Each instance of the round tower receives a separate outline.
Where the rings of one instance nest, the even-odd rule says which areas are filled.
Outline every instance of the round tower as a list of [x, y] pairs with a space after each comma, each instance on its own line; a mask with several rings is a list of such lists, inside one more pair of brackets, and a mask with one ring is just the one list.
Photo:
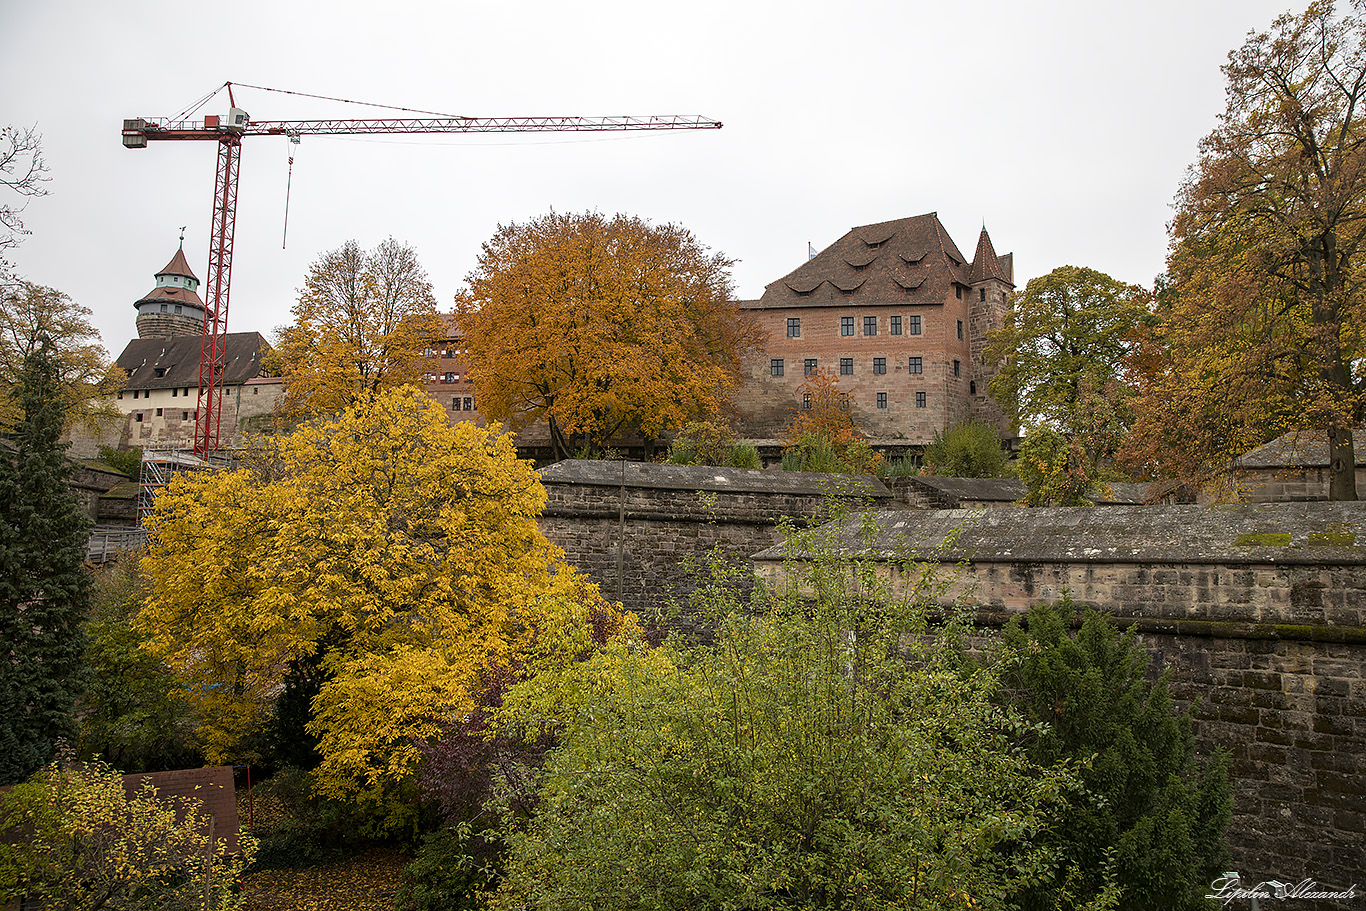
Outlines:
[[156, 286], [133, 305], [137, 311], [136, 324], [139, 338], [159, 338], [202, 334], [205, 317], [205, 306], [197, 292], [199, 281], [190, 269], [181, 248], [177, 250], [171, 261], [156, 274]]

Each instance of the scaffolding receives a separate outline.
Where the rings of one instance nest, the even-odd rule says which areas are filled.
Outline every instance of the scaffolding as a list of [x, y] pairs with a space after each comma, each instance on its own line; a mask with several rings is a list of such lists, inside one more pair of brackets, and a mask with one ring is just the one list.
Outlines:
[[195, 456], [192, 451], [178, 448], [159, 448], [143, 447], [137, 502], [138, 527], [143, 526], [146, 519], [152, 512], [157, 494], [164, 488], [177, 473], [206, 469], [217, 467]]

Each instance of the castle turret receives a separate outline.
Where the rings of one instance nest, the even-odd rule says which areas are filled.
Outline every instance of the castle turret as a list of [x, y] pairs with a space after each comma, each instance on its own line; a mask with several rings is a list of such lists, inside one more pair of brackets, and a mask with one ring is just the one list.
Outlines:
[[181, 248], [177, 250], [171, 261], [156, 274], [156, 286], [142, 298], [134, 303], [137, 312], [136, 323], [139, 338], [164, 338], [188, 335], [201, 335], [205, 318], [205, 305], [197, 293], [199, 281], [190, 269]]
[[987, 386], [997, 371], [994, 365], [986, 363], [984, 359], [989, 333], [1001, 328], [1009, 298], [1014, 289], [1013, 276], [1013, 254], [997, 255], [984, 225], [970, 270], [971, 294], [971, 355], [972, 359], [970, 388], [973, 419], [995, 427], [1003, 435], [1011, 434], [1012, 429], [999, 408], [987, 395]]

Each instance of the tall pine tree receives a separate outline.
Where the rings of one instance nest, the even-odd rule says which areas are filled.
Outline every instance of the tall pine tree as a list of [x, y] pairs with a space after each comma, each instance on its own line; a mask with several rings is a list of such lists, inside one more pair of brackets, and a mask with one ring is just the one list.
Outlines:
[[1031, 758], [1047, 768], [1061, 761], [1086, 762], [1080, 773], [1085, 789], [1072, 795], [1060, 822], [1044, 839], [1059, 851], [1064, 866], [1054, 879], [1017, 894], [1014, 906], [1026, 911], [1082, 906], [1106, 891], [1107, 874], [1119, 888], [1117, 911], [1206, 908], [1203, 894], [1228, 861], [1225, 833], [1232, 811], [1227, 755], [1219, 752], [1206, 763], [1196, 762], [1189, 709], [1177, 710], [1172, 703], [1165, 674], [1154, 680], [1148, 676], [1149, 661], [1132, 629], [1122, 634], [1110, 618], [1088, 609], [1075, 636], [1068, 633], [1076, 609], [1068, 597], [1054, 605], [1039, 605], [1029, 611], [1027, 632], [1015, 618], [1006, 628], [1005, 641], [1023, 655], [1015, 679], [1009, 681], [1027, 718], [1044, 726], [1029, 748]]
[[11, 392], [25, 417], [0, 450], [0, 785], [21, 781], [53, 758], [58, 741], [73, 732], [72, 711], [84, 641], [82, 626], [89, 604], [90, 580], [83, 564], [89, 526], [68, 483], [72, 468], [64, 456], [65, 445], [60, 442], [66, 407], [61, 392], [58, 361], [49, 342], [37, 346], [25, 356], [18, 384]]

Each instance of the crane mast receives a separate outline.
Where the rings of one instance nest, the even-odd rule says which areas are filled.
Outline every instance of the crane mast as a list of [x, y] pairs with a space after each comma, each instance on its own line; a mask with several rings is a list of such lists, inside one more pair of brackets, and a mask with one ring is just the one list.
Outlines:
[[149, 118], [125, 119], [121, 136], [125, 148], [144, 149], [150, 141], [210, 141], [218, 143], [218, 151], [206, 280], [206, 310], [202, 337], [194, 449], [197, 456], [207, 458], [219, 449], [223, 377], [226, 364], [226, 341], [234, 233], [242, 138], [251, 136], [410, 134], [545, 132], [624, 132], [670, 130], [720, 129], [723, 123], [694, 115], [579, 117], [516, 117], [500, 118], [440, 117], [274, 121], [252, 122], [244, 110], [237, 108], [228, 83], [230, 108], [226, 117], [209, 115], [201, 121]]

